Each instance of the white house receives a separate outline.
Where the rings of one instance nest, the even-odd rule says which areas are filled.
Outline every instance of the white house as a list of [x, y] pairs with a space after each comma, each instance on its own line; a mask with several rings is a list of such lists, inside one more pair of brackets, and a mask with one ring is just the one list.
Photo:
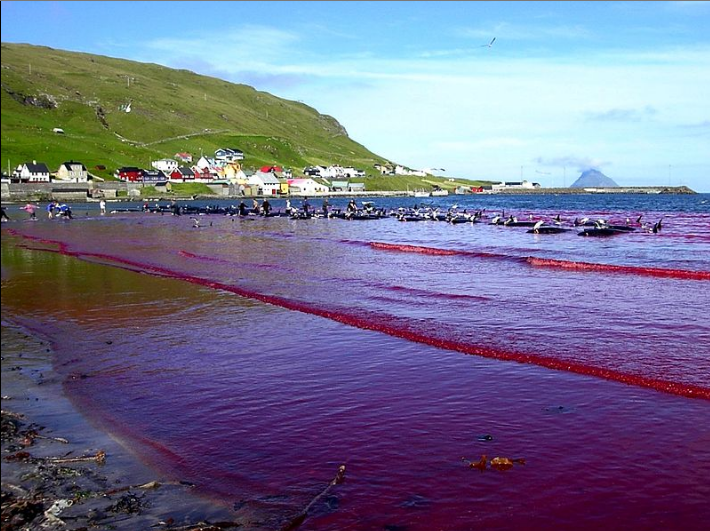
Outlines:
[[365, 177], [366, 175], [365, 171], [364, 170], [352, 167], [344, 167], [343, 170], [343, 175], [350, 178], [357, 177]]
[[328, 187], [324, 186], [309, 178], [302, 178], [298, 179], [288, 179], [289, 191], [290, 195], [298, 195], [305, 196], [312, 195], [327, 194], [329, 190]]
[[15, 177], [20, 179], [21, 182], [50, 182], [50, 173], [48, 168], [45, 163], [37, 163], [36, 161], [32, 161], [32, 163], [25, 163], [17, 167], [14, 173]]
[[244, 159], [244, 154], [241, 150], [234, 148], [220, 148], [215, 151], [215, 160], [218, 164], [238, 161]]
[[178, 161], [171, 159], [160, 159], [151, 163], [152, 167], [165, 173], [169, 175], [174, 171], [178, 169]]
[[329, 179], [340, 178], [344, 176], [343, 168], [338, 165], [332, 165], [320, 171], [320, 177]]
[[199, 160], [195, 163], [194, 167], [198, 168], [202, 170], [209, 169], [215, 166], [215, 160], [204, 156], [201, 156]]
[[60, 180], [64, 180], [72, 182], [88, 182], [88, 172], [85, 166], [81, 162], [69, 161], [61, 164], [56, 174], [56, 179]]
[[248, 177], [247, 184], [252, 185], [256, 185], [258, 190], [258, 194], [267, 196], [271, 195], [275, 196], [279, 193], [281, 184], [280, 182], [273, 172], [263, 172], [259, 171]]
[[519, 182], [500, 182], [502, 183], [492, 185], [492, 192], [503, 190], [512, 189], [532, 189], [541, 187], [539, 183], [532, 183], [526, 180]]

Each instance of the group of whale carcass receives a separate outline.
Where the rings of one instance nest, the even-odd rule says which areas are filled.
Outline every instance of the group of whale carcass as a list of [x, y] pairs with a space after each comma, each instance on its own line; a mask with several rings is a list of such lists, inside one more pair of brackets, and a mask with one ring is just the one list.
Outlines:
[[[642, 230], [651, 233], [659, 233], [662, 228], [662, 218], [655, 223], [644, 223], [642, 214], [634, 221], [627, 217], [623, 224], [612, 223], [604, 219], [576, 218], [571, 221], [562, 219], [560, 215], [547, 219], [528, 215], [528, 219], [520, 219], [514, 215], [496, 214], [489, 218], [484, 210], [459, 210], [456, 206], [446, 209], [424, 206], [412, 206], [389, 209], [375, 207], [372, 202], [364, 202], [361, 207], [344, 209], [325, 207], [321, 209], [292, 207], [285, 210], [269, 211], [265, 212], [258, 208], [245, 210], [237, 207], [181, 205], [177, 211], [174, 206], [157, 206], [143, 209], [155, 213], [169, 213], [175, 215], [205, 215], [212, 214], [245, 217], [251, 216], [270, 217], [286, 217], [295, 220], [317, 219], [322, 218], [352, 220], [373, 220], [393, 217], [402, 222], [412, 222], [433, 221], [453, 224], [470, 223], [485, 223], [505, 227], [528, 227], [527, 232], [533, 234], [557, 234], [581, 228], [577, 235], [588, 237], [605, 237]], [[199, 228], [199, 222], [195, 222], [195, 226]]]

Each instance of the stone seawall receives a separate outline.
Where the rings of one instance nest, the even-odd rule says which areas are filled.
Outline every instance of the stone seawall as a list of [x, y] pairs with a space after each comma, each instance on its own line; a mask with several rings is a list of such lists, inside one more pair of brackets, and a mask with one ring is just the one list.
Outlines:
[[[120, 182], [90, 182], [84, 183], [67, 183], [63, 182], [41, 183], [1, 183], [1, 198], [4, 203], [31, 201], [49, 201], [55, 199], [61, 201], [97, 201], [101, 198], [110, 199], [140, 200], [148, 199], [141, 194], [141, 184]], [[485, 194], [527, 195], [572, 194], [695, 194], [696, 192], [686, 186], [672, 187], [655, 187], [582, 188], [562, 188], [512, 189], [481, 192]], [[238, 199], [244, 197], [263, 197], [250, 192], [241, 197], [234, 186], [215, 185], [213, 189], [214, 193], [208, 196], [190, 197], [167, 191], [158, 193], [165, 199]], [[361, 192], [330, 192], [326, 194], [306, 194], [315, 197], [386, 197], [411, 196], [408, 191], [365, 191]], [[291, 195], [291, 197], [301, 197], [302, 195]], [[278, 197], [289, 197], [287, 194]]]

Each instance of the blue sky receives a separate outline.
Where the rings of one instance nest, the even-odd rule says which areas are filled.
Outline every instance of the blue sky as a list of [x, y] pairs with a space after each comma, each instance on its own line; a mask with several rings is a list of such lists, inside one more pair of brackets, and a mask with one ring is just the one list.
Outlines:
[[546, 186], [570, 185], [584, 168], [596, 167], [622, 185], [687, 185], [699, 191], [710, 191], [710, 20], [710, 2], [82, 2], [19, 2], [2, 0], [2, 41], [27, 43], [166, 65], [247, 84], [284, 98], [301, 101], [339, 120], [351, 137], [379, 155], [412, 168], [444, 168], [449, 176], [498, 180], [531, 180]]

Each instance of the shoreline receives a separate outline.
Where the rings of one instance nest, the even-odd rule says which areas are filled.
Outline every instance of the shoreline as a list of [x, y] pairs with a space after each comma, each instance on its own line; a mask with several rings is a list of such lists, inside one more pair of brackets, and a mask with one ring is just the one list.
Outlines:
[[[414, 192], [407, 190], [379, 190], [375, 191], [349, 192], [332, 192], [312, 194], [246, 195], [198, 194], [179, 195], [175, 192], [162, 192], [155, 195], [132, 197], [105, 197], [108, 203], [157, 201], [225, 200], [272, 199], [290, 199], [299, 200], [305, 197], [314, 198], [367, 198], [402, 197], [415, 198]], [[530, 189], [516, 188], [460, 194], [452, 193], [442, 197], [506, 196], [517, 195], [527, 196], [564, 195], [689, 195], [703, 194], [684, 186], [638, 186], [636, 187], [601, 188], [544, 188]], [[3, 191], [1, 201], [2, 205], [13, 205], [29, 201], [40, 202], [55, 199], [66, 203], [87, 202], [98, 203], [100, 199], [89, 196], [87, 184], [85, 196], [83, 191], [77, 195], [77, 190], [72, 190], [70, 194], [65, 194], [59, 189], [38, 190], [30, 185], [25, 191]], [[420, 199], [433, 199], [439, 197], [429, 195]]]
[[109, 528], [118, 530], [153, 529], [191, 529], [240, 527], [258, 529], [253, 522], [237, 521], [233, 510], [192, 494], [190, 484], [161, 476], [140, 461], [138, 457], [109, 434], [96, 427], [65, 395], [60, 377], [53, 369], [51, 347], [47, 341], [21, 326], [2, 317], [2, 512], [3, 530], [60, 528], [65, 529]]

